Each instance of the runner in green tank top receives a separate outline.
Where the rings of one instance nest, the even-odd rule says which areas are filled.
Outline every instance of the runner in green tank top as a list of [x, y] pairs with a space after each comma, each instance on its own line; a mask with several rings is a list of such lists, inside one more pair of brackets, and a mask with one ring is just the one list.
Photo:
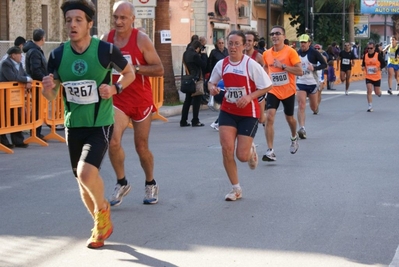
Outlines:
[[[43, 78], [43, 95], [50, 101], [56, 98], [61, 84], [65, 107], [65, 130], [72, 168], [80, 189], [81, 198], [94, 220], [94, 225], [91, 236], [86, 243], [89, 248], [96, 248], [104, 246], [104, 241], [112, 234], [113, 230], [110, 213], [110, 206], [104, 195], [104, 186], [99, 171], [100, 166], [109, 144], [113, 129], [113, 118], [112, 95], [119, 93], [135, 79], [134, 71], [118, 49], [111, 44], [90, 37], [90, 30], [93, 26], [93, 19], [95, 12], [95, 5], [89, 0], [66, 0], [61, 7], [65, 18], [66, 28], [70, 41], [52, 51], [48, 63], [49, 75]], [[122, 74], [115, 84], [111, 85], [111, 77], [110, 72], [113, 67]]]

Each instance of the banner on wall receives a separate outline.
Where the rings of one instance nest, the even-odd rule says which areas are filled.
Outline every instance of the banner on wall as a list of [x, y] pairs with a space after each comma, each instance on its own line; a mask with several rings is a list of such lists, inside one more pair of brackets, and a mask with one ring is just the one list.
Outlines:
[[397, 0], [361, 0], [361, 13], [364, 14], [377, 14], [381, 15], [388, 14], [395, 14], [399, 13], [399, 1]]
[[355, 33], [354, 37], [357, 38], [368, 38], [370, 37], [369, 20], [368, 16], [359, 16], [355, 15], [354, 18], [354, 33]]

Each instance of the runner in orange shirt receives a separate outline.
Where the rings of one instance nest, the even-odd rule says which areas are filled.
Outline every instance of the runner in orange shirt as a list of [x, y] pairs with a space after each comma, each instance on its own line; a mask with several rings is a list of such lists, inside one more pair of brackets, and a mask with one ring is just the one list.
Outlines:
[[274, 46], [263, 53], [263, 58], [265, 63], [264, 68], [271, 78], [272, 79], [273, 87], [268, 93], [266, 99], [266, 120], [265, 135], [268, 148], [265, 155], [262, 158], [263, 161], [275, 161], [276, 157], [273, 149], [274, 135], [274, 121], [277, 110], [281, 101], [283, 103], [285, 116], [291, 131], [291, 143], [290, 150], [291, 154], [295, 154], [298, 149], [298, 137], [296, 131], [296, 125], [297, 123], [294, 114], [296, 86], [296, 76], [302, 76], [303, 73], [300, 59], [297, 52], [292, 48], [284, 44], [285, 34], [285, 29], [280, 26], [273, 26], [270, 35]]
[[367, 112], [373, 112], [372, 101], [372, 94], [373, 88], [375, 94], [379, 97], [381, 97], [381, 91], [380, 87], [381, 83], [381, 69], [385, 67], [385, 61], [382, 55], [375, 51], [375, 46], [374, 42], [370, 41], [367, 46], [368, 53], [364, 55], [362, 63], [362, 70], [365, 70], [366, 76], [367, 95], [368, 107]]

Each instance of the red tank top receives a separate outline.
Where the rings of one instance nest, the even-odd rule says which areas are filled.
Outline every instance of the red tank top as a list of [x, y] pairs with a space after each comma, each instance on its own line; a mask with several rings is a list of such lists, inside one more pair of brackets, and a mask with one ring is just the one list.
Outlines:
[[257, 50], [254, 50], [253, 55], [252, 53], [251, 58], [255, 60], [256, 62], [256, 59], [258, 52]]
[[[136, 73], [136, 77], [134, 81], [119, 94], [113, 96], [114, 104], [117, 108], [120, 103], [126, 102], [127, 98], [128, 98], [130, 104], [139, 107], [148, 107], [153, 104], [153, 100], [151, 84], [148, 76], [144, 76], [140, 74]], [[147, 65], [147, 63], [137, 44], [137, 40], [138, 30], [133, 28], [128, 42], [124, 47], [119, 48], [124, 56], [125, 56], [132, 65]], [[111, 30], [108, 35], [107, 42], [114, 43], [115, 30]], [[117, 81], [120, 75], [113, 75], [113, 82]]]

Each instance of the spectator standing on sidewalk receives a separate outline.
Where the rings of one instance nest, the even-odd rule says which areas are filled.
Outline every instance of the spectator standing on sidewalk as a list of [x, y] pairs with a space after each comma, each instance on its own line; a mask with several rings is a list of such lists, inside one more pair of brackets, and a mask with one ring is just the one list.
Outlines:
[[[119, 94], [113, 96], [115, 118], [114, 129], [110, 144], [109, 153], [110, 159], [116, 175], [117, 181], [114, 192], [110, 198], [110, 202], [112, 206], [120, 205], [123, 197], [130, 191], [131, 187], [126, 179], [124, 166], [125, 154], [121, 143], [123, 135], [128, 126], [130, 121], [132, 121], [134, 134], [134, 142], [135, 148], [140, 160], [141, 166], [145, 174], [145, 191], [143, 201], [144, 204], [154, 204], [158, 202], [158, 186], [153, 176], [154, 162], [153, 155], [149, 148], [149, 137], [152, 119], [152, 113], [156, 111], [149, 77], [155, 77], [162, 76], [164, 72], [162, 63], [148, 35], [136, 29], [132, 26], [135, 18], [133, 4], [127, 1], [117, 1], [113, 7], [113, 19], [114, 29], [101, 38], [111, 43], [119, 48], [124, 56], [133, 67], [135, 71], [136, 79]], [[113, 82], [117, 82], [119, 74], [113, 74]]]
[[218, 82], [223, 79], [225, 87], [225, 96], [221, 106], [219, 118], [219, 130], [220, 142], [222, 147], [223, 163], [228, 177], [232, 185], [232, 189], [225, 197], [225, 201], [234, 201], [242, 197], [242, 190], [239, 182], [235, 157], [242, 162], [248, 162], [250, 169], [255, 169], [258, 162], [258, 157], [253, 140], [257, 130], [260, 113], [260, 109], [258, 101], [258, 97], [265, 95], [271, 87], [271, 82], [269, 77], [258, 63], [243, 54], [244, 47], [246, 40], [244, 33], [241, 31], [231, 31], [227, 38], [229, 52], [229, 56], [218, 62], [212, 72], [209, 83], [210, 92], [213, 96], [218, 95], [220, 91], [217, 86]]
[[[65, 21], [66, 30], [69, 40], [51, 52], [48, 64], [49, 75], [43, 78], [43, 95], [50, 101], [56, 98], [61, 82], [64, 90], [65, 122], [65, 133], [73, 172], [77, 180], [82, 200], [94, 220], [94, 226], [90, 237], [87, 242], [87, 248], [98, 248], [104, 246], [104, 242], [113, 232], [111, 217], [110, 205], [104, 196], [104, 185], [99, 170], [104, 156], [108, 148], [113, 129], [114, 115], [112, 96], [119, 93], [134, 80], [135, 75], [132, 69], [117, 47], [90, 36], [90, 31], [93, 26], [93, 19], [95, 15], [95, 6], [90, 0], [66, 0], [61, 6]], [[116, 83], [112, 85], [111, 76], [112, 67], [122, 74]]]
[[296, 76], [302, 76], [303, 74], [301, 63], [298, 53], [292, 48], [284, 44], [285, 34], [285, 29], [281, 26], [273, 26], [269, 35], [274, 45], [263, 54], [263, 58], [265, 63], [264, 68], [271, 78], [273, 85], [272, 89], [268, 93], [266, 99], [266, 115], [265, 136], [268, 149], [261, 159], [264, 161], [276, 161], [276, 156], [273, 148], [274, 140], [274, 124], [276, 113], [280, 103], [282, 103], [284, 107], [284, 112], [286, 120], [290, 129], [291, 137], [290, 153], [295, 154], [299, 148], [298, 139], [299, 138], [296, 131], [297, 126], [297, 122], [294, 116], [296, 85]]
[[[212, 73], [213, 69], [218, 61], [228, 56], [228, 50], [225, 46], [225, 42], [224, 38], [218, 38], [216, 42], [215, 47], [211, 52], [208, 58], [208, 64], [207, 62], [208, 68], [210, 73]], [[219, 130], [219, 122], [218, 118], [212, 123], [211, 123], [210, 127], [216, 130]]]
[[[15, 46], [8, 49], [7, 53], [9, 56], [5, 60], [0, 63], [1, 70], [0, 75], [0, 82], [7, 82], [7, 81], [24, 83], [26, 92], [29, 92], [32, 86], [32, 80], [30, 76], [26, 73], [24, 69], [21, 61], [22, 55], [22, 51], [19, 46]], [[1, 143], [9, 148], [19, 147], [24, 149], [29, 145], [24, 143], [24, 137], [22, 131], [10, 133], [11, 137], [12, 145], [9, 141], [6, 135], [0, 135]], [[21, 111], [19, 107], [18, 112], [19, 121], [21, 117]], [[12, 113], [11, 120], [12, 121], [15, 119]]]
[[[26, 54], [25, 68], [27, 72], [33, 80], [42, 81], [43, 77], [48, 75], [47, 68], [47, 61], [42, 48], [45, 42], [45, 31], [42, 29], [35, 29], [33, 32], [33, 41], [29, 41], [24, 44], [23, 50]], [[39, 104], [39, 100], [41, 92], [37, 91], [36, 98], [36, 120], [38, 119], [41, 108]], [[39, 126], [36, 130], [36, 136], [44, 141], [44, 137], [41, 133], [42, 126]], [[31, 133], [32, 136], [32, 130]]]
[[364, 57], [362, 63], [362, 70], [365, 70], [366, 76], [365, 75], [366, 80], [367, 94], [368, 107], [367, 112], [373, 112], [372, 99], [372, 94], [373, 88], [375, 94], [379, 97], [381, 97], [381, 91], [380, 87], [381, 83], [381, 69], [385, 67], [385, 62], [383, 57], [381, 53], [375, 51], [375, 42], [369, 42], [367, 46], [368, 52]]
[[[183, 62], [185, 67], [190, 75], [193, 75], [196, 79], [197, 87], [199, 83], [203, 83], [203, 77], [202, 70], [207, 63], [204, 57], [201, 57], [201, 52], [200, 50], [202, 46], [199, 41], [193, 41], [188, 49], [184, 52], [183, 57]], [[180, 124], [180, 127], [185, 127], [189, 126], [196, 127], [201, 127], [205, 125], [199, 121], [199, 112], [201, 103], [202, 95], [194, 95], [193, 97], [191, 93], [186, 93], [184, 102], [182, 108]], [[187, 123], [189, 111], [191, 104], [192, 106], [192, 112], [193, 116], [191, 122], [192, 123]]]
[[[14, 41], [14, 46], [19, 47], [21, 50], [22, 52], [24, 44], [26, 43], [26, 39], [24, 37], [20, 36], [18, 36]], [[25, 68], [25, 55], [23, 52], [21, 55], [21, 62], [24, 68]], [[1, 62], [8, 58], [8, 53], [6, 53], [2, 58], [0, 61], [0, 73], [1, 71]]]

